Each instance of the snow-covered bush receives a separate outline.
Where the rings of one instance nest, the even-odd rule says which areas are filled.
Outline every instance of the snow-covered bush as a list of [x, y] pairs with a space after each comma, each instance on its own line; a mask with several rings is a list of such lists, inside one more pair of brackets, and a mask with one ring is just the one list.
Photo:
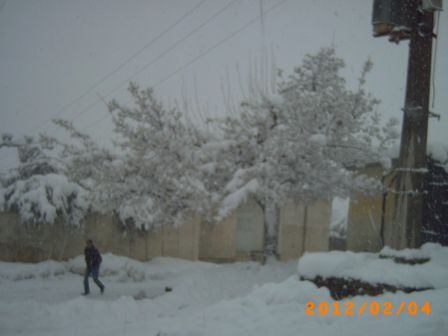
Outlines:
[[45, 175], [34, 175], [24, 180], [18, 180], [7, 187], [0, 189], [0, 211], [9, 210], [18, 212], [23, 220], [27, 222], [54, 223], [57, 217], [62, 217], [67, 224], [78, 226], [88, 210], [87, 195], [86, 191], [77, 184], [69, 181], [64, 175], [54, 174], [47, 174]]
[[61, 217], [66, 225], [79, 226], [85, 214], [88, 210], [87, 193], [82, 187], [71, 181], [62, 173], [61, 164], [46, 154], [41, 143], [29, 137], [15, 141], [10, 135], [3, 135], [1, 147], [15, 147], [18, 153], [19, 161], [18, 167], [12, 170], [2, 178], [0, 189], [0, 211], [11, 211], [18, 212], [22, 220], [26, 222], [45, 223], [54, 223], [57, 217]]

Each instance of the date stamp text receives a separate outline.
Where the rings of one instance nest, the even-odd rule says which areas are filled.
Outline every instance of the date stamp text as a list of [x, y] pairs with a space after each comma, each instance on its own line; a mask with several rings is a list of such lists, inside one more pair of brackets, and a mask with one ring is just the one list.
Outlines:
[[381, 302], [373, 301], [369, 302], [365, 301], [360, 306], [356, 306], [352, 301], [338, 302], [339, 301], [329, 302], [324, 301], [317, 303], [309, 300], [306, 304], [306, 309], [305, 314], [310, 315], [358, 315], [368, 314], [373, 316], [380, 315], [397, 315], [406, 314], [411, 316], [419, 314], [431, 315], [431, 310], [430, 301], [425, 301], [422, 305], [414, 301], [404, 302], [404, 301], [398, 304], [388, 301]]

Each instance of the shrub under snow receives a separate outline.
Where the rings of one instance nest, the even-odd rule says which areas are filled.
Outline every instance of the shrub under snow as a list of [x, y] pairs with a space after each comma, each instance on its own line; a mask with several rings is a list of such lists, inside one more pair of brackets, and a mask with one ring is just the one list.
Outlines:
[[8, 210], [17, 211], [24, 221], [53, 223], [59, 215], [66, 220], [69, 224], [78, 226], [88, 208], [88, 204], [86, 200], [87, 195], [86, 191], [77, 184], [69, 181], [65, 176], [56, 174], [49, 174], [45, 175], [34, 175], [24, 180], [18, 180], [7, 187], [0, 188], [0, 211]]

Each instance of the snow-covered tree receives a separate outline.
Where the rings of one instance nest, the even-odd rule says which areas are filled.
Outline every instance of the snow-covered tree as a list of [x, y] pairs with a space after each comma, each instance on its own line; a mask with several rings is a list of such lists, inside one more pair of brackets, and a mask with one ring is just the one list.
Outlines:
[[392, 130], [397, 122], [391, 121], [385, 127], [381, 127], [379, 114], [375, 111], [378, 101], [364, 91], [365, 77], [372, 64], [367, 62], [359, 81], [359, 88], [355, 91], [349, 90], [340, 72], [344, 65], [343, 61], [336, 56], [333, 48], [324, 48], [315, 56], [308, 55], [292, 75], [280, 82], [277, 95], [260, 95], [259, 99], [243, 102], [240, 116], [225, 119], [222, 125], [225, 143], [229, 144], [219, 156], [228, 169], [227, 173], [228, 179], [222, 186], [220, 216], [224, 216], [235, 208], [250, 195], [260, 204], [265, 213], [265, 249], [270, 253], [275, 253], [276, 249], [277, 233], [276, 208], [286, 200], [297, 200], [309, 202], [319, 199], [331, 199], [335, 196], [347, 197], [353, 191], [371, 191], [380, 189], [380, 182], [357, 174], [354, 169], [374, 161], [385, 161], [381, 151], [397, 134]]
[[51, 147], [60, 148], [59, 155], [64, 164], [64, 171], [69, 179], [75, 181], [91, 193], [95, 189], [97, 181], [109, 174], [114, 174], [111, 170], [112, 163], [117, 159], [116, 154], [101, 146], [88, 135], [77, 130], [72, 123], [62, 119], [56, 119], [52, 121], [67, 132], [71, 139], [69, 142], [59, 140], [46, 134], [41, 135], [41, 142], [47, 146]]
[[103, 193], [106, 198], [102, 201], [106, 204], [113, 200], [112, 204], [116, 203], [120, 204], [120, 214], [122, 218], [130, 218], [139, 226], [143, 225], [148, 228], [169, 224], [181, 224], [182, 214], [189, 209], [200, 210], [206, 198], [206, 192], [197, 169], [196, 154], [203, 141], [198, 131], [194, 128], [188, 126], [182, 118], [181, 113], [175, 109], [166, 109], [155, 97], [152, 89], [140, 90], [138, 86], [131, 83], [129, 90], [135, 101], [135, 108], [125, 107], [114, 101], [109, 104], [109, 108], [112, 114], [116, 132], [120, 137], [117, 143], [121, 150], [125, 153], [122, 162], [116, 166], [120, 172], [117, 176], [119, 179], [103, 185], [107, 188], [112, 188], [111, 193]]
[[12, 135], [3, 134], [0, 147], [8, 147], [17, 149], [19, 162], [18, 166], [2, 176], [0, 190], [0, 211], [10, 210], [18, 212], [25, 222], [53, 223], [57, 217], [61, 217], [66, 225], [79, 226], [81, 221], [88, 209], [86, 198], [86, 191], [76, 183], [69, 181], [62, 171], [63, 165], [52, 157], [46, 154], [46, 149], [42, 142], [38, 141], [31, 137], [25, 137], [21, 139], [14, 139]]
[[134, 107], [126, 107], [113, 100], [108, 106], [114, 123], [116, 153], [112, 153], [99, 147], [90, 137], [81, 133], [66, 121], [57, 121], [81, 144], [77, 146], [65, 144], [63, 152], [69, 160], [67, 175], [89, 189], [94, 208], [104, 212], [116, 211], [124, 223], [148, 229], [181, 222], [182, 214], [189, 209], [208, 214], [217, 207], [216, 219], [222, 219], [249, 197], [253, 197], [265, 212], [265, 249], [273, 254], [276, 250], [277, 232], [276, 210], [285, 200], [299, 200], [305, 202], [337, 196], [345, 197], [354, 191], [370, 191], [380, 188], [379, 182], [357, 174], [354, 169], [372, 161], [384, 160], [380, 152], [396, 134], [393, 130], [394, 121], [382, 128], [376, 108], [379, 102], [364, 91], [365, 77], [371, 66], [369, 61], [361, 74], [358, 90], [350, 91], [340, 73], [344, 65], [330, 47], [313, 56], [308, 56], [289, 78], [280, 80], [277, 95], [258, 94], [242, 103], [239, 115], [214, 123], [218, 125], [214, 133], [206, 133], [187, 123], [178, 109], [166, 109], [156, 97], [151, 89], [140, 90], [136, 84], [131, 84], [129, 90], [134, 100]]
[[79, 140], [81, 146], [63, 145], [68, 156], [71, 175], [80, 182], [90, 180], [94, 186], [91, 190], [91, 199], [95, 209], [102, 212], [117, 212], [122, 222], [128, 225], [149, 230], [166, 225], [175, 225], [182, 222], [182, 216], [186, 210], [200, 211], [207, 208], [208, 199], [206, 190], [201, 180], [201, 174], [197, 167], [198, 152], [204, 141], [199, 131], [186, 123], [176, 109], [167, 109], [156, 98], [151, 89], [142, 90], [135, 84], [131, 83], [128, 89], [134, 100], [134, 107], [127, 107], [115, 101], [110, 102], [108, 106], [112, 116], [114, 127], [116, 151], [114, 154], [99, 147], [86, 135], [81, 133], [66, 121], [58, 121], [58, 124], [68, 130], [73, 137]]

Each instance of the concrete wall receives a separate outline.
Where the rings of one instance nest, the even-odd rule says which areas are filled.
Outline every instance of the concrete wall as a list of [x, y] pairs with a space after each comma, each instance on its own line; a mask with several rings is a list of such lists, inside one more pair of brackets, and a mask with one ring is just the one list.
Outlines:
[[202, 222], [201, 227], [199, 251], [199, 260], [220, 261], [230, 261], [235, 259], [236, 249], [235, 234], [237, 222], [237, 218], [235, 214], [232, 214], [219, 223]]
[[199, 256], [199, 246], [200, 236], [201, 218], [196, 214], [190, 213], [185, 216], [184, 223], [178, 227], [170, 227], [164, 228], [156, 235], [152, 235], [152, 239], [160, 244], [160, 251], [158, 255], [175, 257], [192, 260], [197, 260]]
[[279, 216], [279, 235], [278, 250], [281, 260], [298, 259], [304, 252], [323, 251], [329, 251], [329, 239], [330, 233], [329, 229], [331, 218], [331, 202], [323, 201], [319, 201], [311, 205], [306, 205], [294, 202], [288, 202], [281, 208]]
[[[248, 201], [220, 223], [208, 223], [204, 221], [201, 226], [200, 244], [199, 253], [199, 259], [204, 260], [224, 262], [238, 260], [244, 260], [253, 258], [253, 252], [261, 251], [263, 247], [264, 232], [263, 213], [261, 208], [254, 201]], [[247, 245], [241, 240], [248, 239]], [[253, 248], [249, 251], [246, 246]]]
[[[240, 260], [261, 260], [264, 240], [264, 218], [262, 210], [255, 202], [249, 201], [241, 206], [232, 214], [220, 223], [216, 224], [207, 223], [198, 216], [192, 213], [185, 216], [185, 223], [179, 227], [166, 227], [154, 232], [144, 232], [140, 230], [125, 230], [116, 217], [97, 214], [87, 216], [83, 231], [70, 230], [59, 221], [52, 225], [44, 224], [23, 224], [16, 213], [0, 213], [0, 260], [34, 262], [48, 259], [65, 260], [83, 253], [86, 238], [91, 238], [103, 254], [108, 252], [144, 261], [159, 256], [167, 256], [195, 260], [199, 259], [222, 262]], [[280, 209], [279, 216], [279, 239], [278, 250], [281, 260], [297, 258], [305, 251], [327, 251], [329, 246], [329, 227], [332, 205], [328, 202], [318, 202], [309, 206], [290, 202]]]
[[79, 248], [75, 245], [84, 246], [84, 241], [78, 232], [66, 232], [61, 222], [57, 221], [52, 225], [42, 225], [22, 224], [18, 214], [7, 212], [0, 212], [0, 256], [2, 260], [9, 261], [24, 261], [35, 262], [47, 259], [54, 259], [58, 260], [64, 258], [65, 254], [76, 253]]
[[235, 234], [236, 243], [235, 247], [238, 255], [244, 256], [253, 252], [259, 252], [263, 250], [264, 242], [264, 214], [262, 208], [253, 201], [249, 201], [242, 205], [236, 212], [237, 222]]
[[[201, 231], [199, 259], [223, 262], [228, 261], [253, 259], [258, 260], [263, 247], [264, 229], [263, 214], [261, 208], [251, 201], [240, 207], [222, 222], [217, 224], [202, 222]], [[329, 247], [329, 226], [331, 218], [331, 202], [320, 201], [306, 207], [302, 203], [287, 202], [279, 211], [278, 253], [282, 261], [299, 258], [306, 251], [327, 251]], [[238, 225], [244, 224], [249, 213], [256, 225], [253, 226], [252, 236], [254, 249], [250, 251], [238, 246]]]
[[17, 214], [3, 211], [0, 215], [0, 259], [6, 261], [14, 261], [35, 262], [48, 259], [65, 260], [83, 253], [86, 238], [91, 238], [103, 254], [109, 252], [143, 261], [158, 256], [168, 256], [194, 260], [198, 259], [198, 253], [200, 220], [197, 216], [190, 214], [186, 216], [185, 224], [178, 228], [170, 228], [155, 232], [144, 232], [140, 230], [124, 230], [116, 217], [94, 214], [88, 216], [83, 230], [70, 230], [58, 219], [53, 225], [43, 224], [23, 224]]
[[[382, 249], [381, 230], [381, 219], [383, 199], [383, 193], [378, 193], [370, 196], [359, 193], [351, 199], [349, 208], [346, 246], [348, 250], [354, 251], [377, 252]], [[385, 216], [384, 237], [387, 237], [387, 223], [390, 223], [393, 210], [393, 204], [394, 200], [393, 195], [387, 195], [385, 206]], [[384, 171], [383, 167], [378, 164], [372, 164], [365, 168], [361, 173], [380, 179], [383, 177]], [[387, 187], [393, 177], [390, 175], [385, 177], [384, 182]]]
[[331, 215], [332, 203], [329, 201], [318, 201], [306, 207], [307, 209], [307, 217], [305, 239], [305, 251], [311, 252], [324, 251], [329, 251], [330, 221], [331, 223]]
[[304, 253], [304, 247], [303, 240], [305, 216], [305, 207], [303, 204], [292, 202], [288, 202], [280, 209], [279, 218], [279, 235], [278, 248], [277, 252], [282, 260], [297, 258]]

